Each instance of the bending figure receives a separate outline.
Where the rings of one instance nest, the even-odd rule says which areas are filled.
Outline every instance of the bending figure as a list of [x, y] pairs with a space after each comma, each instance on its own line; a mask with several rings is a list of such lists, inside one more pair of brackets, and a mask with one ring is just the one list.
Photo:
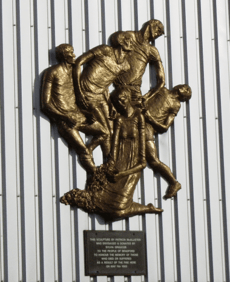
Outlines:
[[[132, 48], [132, 37], [130, 34], [123, 32], [118, 32], [112, 37], [115, 37], [116, 44], [115, 48], [105, 45], [101, 45], [94, 48], [85, 53], [78, 58], [73, 69], [73, 76], [77, 102], [80, 107], [93, 114], [94, 118], [103, 126], [106, 136], [101, 143], [97, 142], [92, 142], [88, 148], [91, 152], [100, 144], [103, 152], [104, 159], [106, 159], [110, 151], [111, 136], [113, 129], [113, 122], [110, 118], [112, 111], [109, 95], [108, 87], [112, 84], [116, 77], [130, 69], [130, 66], [126, 59], [127, 54]], [[86, 64], [82, 72], [80, 67]]]
[[[143, 102], [146, 102], [165, 85], [165, 77], [164, 70], [160, 56], [160, 55], [156, 47], [149, 43], [153, 41], [164, 33], [164, 26], [160, 21], [156, 20], [150, 20], [144, 24], [140, 31], [125, 31], [132, 36], [133, 44], [132, 51], [127, 54], [127, 60], [130, 65], [130, 69], [122, 75], [118, 76], [114, 82], [115, 87], [125, 86], [130, 88], [131, 92], [131, 97], [132, 101], [139, 105]], [[148, 63], [152, 64], [156, 71], [157, 85], [153, 88], [146, 94], [142, 97], [141, 91], [142, 77], [145, 71], [146, 67]], [[112, 41], [112, 45], [116, 47], [116, 42]]]

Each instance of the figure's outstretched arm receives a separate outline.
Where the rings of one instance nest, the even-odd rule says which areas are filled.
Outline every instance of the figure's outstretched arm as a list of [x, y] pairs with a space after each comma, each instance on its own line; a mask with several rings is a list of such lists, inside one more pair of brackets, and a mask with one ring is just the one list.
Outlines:
[[88, 51], [76, 59], [75, 65], [73, 67], [73, 79], [76, 98], [76, 99], [86, 110], [88, 107], [87, 100], [81, 88], [80, 80], [81, 74], [81, 66], [82, 66], [94, 58], [94, 54], [90, 51]]
[[153, 63], [154, 66], [156, 71], [157, 84], [154, 88], [150, 89], [150, 91], [143, 96], [143, 102], [145, 103], [152, 97], [157, 93], [158, 93], [160, 89], [164, 87], [165, 83], [165, 75], [163, 66], [158, 50], [153, 46], [151, 46], [150, 51], [150, 63]]
[[148, 111], [146, 111], [145, 116], [145, 117], [148, 121], [149, 122], [151, 123], [155, 130], [159, 133], [163, 133], [167, 131], [168, 129], [172, 124], [176, 115], [174, 113], [170, 114], [164, 124], [159, 123], [157, 120], [152, 117]]

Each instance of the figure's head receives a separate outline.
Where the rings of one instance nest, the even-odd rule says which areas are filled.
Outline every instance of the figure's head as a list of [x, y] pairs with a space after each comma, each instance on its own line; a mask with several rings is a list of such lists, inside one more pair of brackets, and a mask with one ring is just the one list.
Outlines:
[[180, 101], [183, 102], [187, 102], [191, 97], [192, 91], [189, 85], [185, 84], [181, 84], [183, 85], [178, 85], [174, 87], [172, 91], [176, 94], [178, 95]]
[[70, 64], [74, 64], [75, 62], [75, 57], [76, 57], [74, 53], [74, 49], [73, 49], [72, 45], [68, 44], [62, 44], [56, 47], [56, 58], [59, 63], [64, 62], [66, 62]]
[[131, 51], [133, 48], [133, 44], [134, 36], [132, 31], [119, 31], [112, 34], [110, 41], [111, 39], [111, 45], [116, 48], [120, 46], [126, 51]]
[[131, 98], [131, 92], [129, 88], [124, 86], [125, 87], [119, 87], [113, 91], [111, 93], [110, 97], [112, 102], [114, 106], [118, 112], [123, 112], [127, 110], [130, 105], [131, 107], [131, 102], [130, 104]]
[[145, 23], [141, 29], [141, 31], [144, 37], [146, 37], [147, 40], [152, 41], [153, 41], [160, 36], [164, 34], [164, 27], [162, 23], [158, 20], [153, 19]]

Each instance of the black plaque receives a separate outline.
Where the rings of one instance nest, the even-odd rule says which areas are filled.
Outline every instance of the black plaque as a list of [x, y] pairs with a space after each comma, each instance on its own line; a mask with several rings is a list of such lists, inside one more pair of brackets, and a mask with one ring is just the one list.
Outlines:
[[147, 264], [146, 263], [146, 246], [145, 233], [141, 231], [84, 231], [85, 259], [85, 275], [95, 276], [104, 275], [110, 276], [117, 275], [146, 275]]

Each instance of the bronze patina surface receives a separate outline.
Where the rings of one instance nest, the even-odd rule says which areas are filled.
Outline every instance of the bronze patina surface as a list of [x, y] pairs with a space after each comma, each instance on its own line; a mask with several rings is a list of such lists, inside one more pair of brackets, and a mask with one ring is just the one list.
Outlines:
[[[164, 199], [175, 197], [182, 186], [175, 178], [169, 167], [159, 160], [154, 140], [154, 134], [161, 134], [167, 131], [173, 122], [181, 106], [181, 102], [187, 102], [191, 97], [191, 88], [187, 85], [179, 85], [170, 90], [165, 87], [165, 79], [164, 70], [158, 50], [151, 43], [165, 32], [161, 22], [157, 20], [150, 20], [144, 24], [140, 31], [121, 31], [114, 33], [111, 37], [111, 46], [101, 45], [90, 50], [76, 59], [71, 45], [61, 44], [56, 49], [57, 64], [44, 71], [42, 92], [42, 108], [45, 114], [56, 124], [61, 135], [75, 150], [79, 157], [80, 163], [89, 174], [85, 190], [76, 188], [66, 193], [60, 200], [64, 204], [78, 207], [88, 212], [96, 212], [109, 219], [117, 219], [147, 213], [160, 213], [164, 210], [155, 207], [151, 204], [145, 205], [133, 202], [133, 194], [142, 171], [148, 163], [154, 172], [159, 172], [169, 184]], [[141, 89], [142, 77], [149, 62], [155, 67], [157, 84], [142, 96]], [[97, 168], [94, 163], [92, 152], [99, 145], [101, 146], [104, 162]], [[85, 144], [80, 136], [79, 131], [94, 136], [89, 144]], [[108, 88], [113, 83], [114, 89], [110, 95]], [[84, 65], [83, 71], [80, 69]]]

